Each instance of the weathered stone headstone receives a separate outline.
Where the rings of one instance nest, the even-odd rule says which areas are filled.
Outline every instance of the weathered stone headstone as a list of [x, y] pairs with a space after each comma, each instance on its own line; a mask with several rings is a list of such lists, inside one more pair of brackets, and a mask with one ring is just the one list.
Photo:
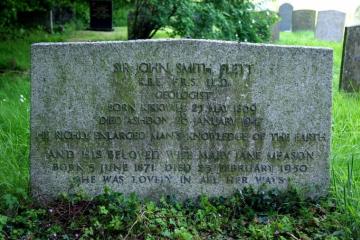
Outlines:
[[279, 25], [280, 23], [280, 31], [291, 31], [292, 29], [292, 19], [293, 7], [292, 5], [288, 3], [285, 3], [281, 5], [279, 9], [279, 15], [281, 19]]
[[354, 18], [353, 25], [360, 25], [360, 6], [358, 6], [354, 14]]
[[90, 0], [90, 28], [91, 30], [100, 31], [111, 31], [113, 30], [112, 25], [112, 0]]
[[319, 11], [318, 14], [315, 35], [317, 39], [328, 41], [342, 41], [344, 32], [345, 20], [346, 14], [342, 12], [334, 10], [331, 10], [327, 11]]
[[345, 30], [343, 50], [342, 63], [341, 69], [340, 84], [340, 89], [350, 92], [356, 91], [356, 92], [360, 91], [360, 25], [356, 26], [346, 27]]
[[58, 8], [54, 8], [54, 21], [56, 24], [60, 24], [62, 25], [67, 23], [74, 19], [75, 15], [75, 13], [73, 9], [69, 7], [56, 7]]
[[252, 185], [256, 188], [265, 184], [271, 188], [285, 189], [289, 185], [300, 187], [311, 196], [326, 194], [329, 183], [329, 152], [331, 119], [332, 53], [331, 49], [275, 46], [271, 45], [201, 40], [149, 40], [142, 41], [83, 43], [42, 43], [32, 45], [31, 169], [32, 195], [38, 199], [50, 199], [62, 192], [72, 192], [81, 189], [92, 195], [101, 193], [106, 185], [117, 191], [127, 194], [135, 191], [142, 197], [157, 198], [162, 195], [174, 195], [181, 199], [194, 197], [200, 194], [227, 196], [237, 189]]
[[279, 23], [275, 23], [272, 27], [272, 32], [271, 30], [272, 35], [271, 39], [273, 43], [274, 42], [279, 41], [280, 37], [280, 34]]
[[316, 11], [314, 10], [295, 10], [297, 11], [293, 11], [292, 18], [292, 30], [293, 32], [300, 31], [315, 31], [315, 27]]
[[52, 23], [52, 11], [39, 10], [35, 10], [33, 11], [21, 11], [17, 12], [17, 23], [23, 26], [28, 27], [40, 27], [38, 26], [44, 27], [47, 31], [52, 32], [53, 28]]

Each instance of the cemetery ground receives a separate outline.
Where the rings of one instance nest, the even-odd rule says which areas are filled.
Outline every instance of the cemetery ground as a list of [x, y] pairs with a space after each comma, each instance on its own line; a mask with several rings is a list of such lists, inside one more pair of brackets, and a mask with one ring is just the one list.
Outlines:
[[[148, 202], [142, 203], [134, 196], [124, 197], [120, 194], [106, 190], [105, 194], [90, 200], [80, 193], [76, 196], [64, 196], [46, 208], [38, 207], [29, 197], [29, 152], [30, 64], [30, 43], [35, 42], [63, 41], [116, 40], [126, 39], [126, 28], [118, 28], [113, 32], [99, 33], [84, 31], [71, 32], [49, 35], [41, 31], [28, 33], [16, 40], [0, 41], [0, 239], [90, 239], [157, 239], [161, 238], [180, 239], [314, 239], [360, 239], [360, 233], [360, 104], [360, 95], [339, 92], [338, 88], [341, 60], [342, 44], [314, 40], [313, 32], [281, 33], [281, 41], [275, 44], [318, 46], [331, 47], [334, 51], [332, 129], [331, 164], [331, 190], [328, 197], [317, 201], [306, 200], [294, 189], [286, 193], [274, 191], [257, 192], [247, 189], [228, 198], [209, 199], [204, 196], [195, 201], [178, 202], [171, 198], [164, 198], [158, 203]], [[161, 31], [155, 37], [166, 37], [166, 31]]]

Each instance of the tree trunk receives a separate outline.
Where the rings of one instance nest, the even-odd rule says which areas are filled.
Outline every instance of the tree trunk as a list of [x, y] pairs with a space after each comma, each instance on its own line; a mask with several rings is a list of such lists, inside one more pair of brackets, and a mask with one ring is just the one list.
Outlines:
[[151, 33], [157, 29], [157, 24], [153, 21], [151, 13], [151, 11], [145, 6], [141, 7], [136, 7], [136, 11], [130, 11], [128, 15], [128, 38], [129, 40], [134, 39], [147, 39], [151, 38]]

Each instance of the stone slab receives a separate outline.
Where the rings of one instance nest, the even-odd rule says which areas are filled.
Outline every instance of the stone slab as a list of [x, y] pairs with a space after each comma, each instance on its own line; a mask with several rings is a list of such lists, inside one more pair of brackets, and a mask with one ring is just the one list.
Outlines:
[[342, 61], [340, 81], [340, 89], [349, 92], [360, 92], [360, 25], [356, 26], [346, 27], [345, 30], [344, 40]]
[[334, 10], [330, 10], [326, 11], [319, 11], [318, 14], [315, 35], [317, 39], [328, 41], [332, 41], [339, 42], [343, 40], [344, 28], [345, 26], [346, 14], [342, 12]]
[[113, 31], [112, 24], [112, 0], [91, 0], [89, 1], [90, 7], [90, 28], [91, 30], [100, 31]]
[[353, 24], [351, 25], [360, 25], [360, 4], [356, 9], [354, 15]]
[[157, 199], [163, 195], [174, 195], [179, 199], [192, 198], [202, 194], [213, 196], [226, 196], [246, 186], [286, 189], [289, 185], [298, 187], [311, 196], [326, 194], [329, 183], [329, 165], [331, 109], [332, 50], [328, 49], [186, 39], [182, 40], [162, 40], [80, 43], [41, 43], [32, 45], [31, 136], [31, 179], [32, 195], [37, 199], [44, 201], [52, 199], [62, 192], [74, 192], [82, 190], [91, 195], [100, 194], [106, 185], [114, 190], [127, 194], [134, 192], [145, 198]]
[[280, 39], [280, 32], [279, 23], [275, 23], [272, 27], [271, 32], [272, 33], [271, 40], [273, 42], [279, 41]]
[[300, 31], [315, 31], [315, 25], [316, 15], [316, 11], [314, 10], [294, 10], [292, 16], [292, 30], [293, 32]]
[[292, 29], [292, 19], [293, 7], [292, 5], [288, 3], [285, 3], [281, 5], [279, 9], [279, 15], [281, 19], [279, 23], [280, 25], [279, 24], [280, 31], [291, 31]]

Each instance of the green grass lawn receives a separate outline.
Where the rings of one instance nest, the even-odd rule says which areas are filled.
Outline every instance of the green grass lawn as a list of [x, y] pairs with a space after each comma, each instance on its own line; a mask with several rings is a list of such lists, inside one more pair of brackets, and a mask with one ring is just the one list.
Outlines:
[[[114, 27], [114, 31], [108, 32], [103, 31], [105, 32], [85, 31], [87, 30], [80, 31], [76, 31], [71, 33], [66, 40], [67, 41], [73, 41], [77, 42], [82, 41], [112, 41], [127, 40], [127, 27]], [[169, 29], [162, 29], [164, 30], [160, 30], [155, 34], [154, 38], [168, 38], [168, 36], [167, 32], [168, 32], [172, 31]]]
[[[40, 32], [24, 36], [23, 39], [0, 42], [0, 163], [0, 196], [17, 195], [28, 192], [29, 176], [29, 113], [30, 103], [29, 99], [30, 89], [29, 77], [30, 61], [30, 46], [31, 42], [48, 41], [88, 41], [111, 40], [125, 40], [127, 35], [126, 28], [115, 28], [115, 32], [104, 32], [78, 31], [55, 35], [48, 35]], [[354, 227], [360, 227], [360, 191], [359, 187], [360, 179], [360, 94], [351, 94], [339, 92], [338, 88], [341, 59], [342, 43], [334, 43], [315, 40], [312, 33], [305, 32], [303, 33], [281, 33], [281, 40], [275, 44], [291, 45], [322, 46], [332, 48], [334, 52], [333, 81], [332, 139], [331, 154], [332, 178], [333, 190], [330, 197], [336, 200], [339, 209], [353, 219]], [[158, 38], [167, 37], [166, 31], [161, 31], [155, 36]], [[0, 232], [1, 230], [1, 217], [0, 219]]]

